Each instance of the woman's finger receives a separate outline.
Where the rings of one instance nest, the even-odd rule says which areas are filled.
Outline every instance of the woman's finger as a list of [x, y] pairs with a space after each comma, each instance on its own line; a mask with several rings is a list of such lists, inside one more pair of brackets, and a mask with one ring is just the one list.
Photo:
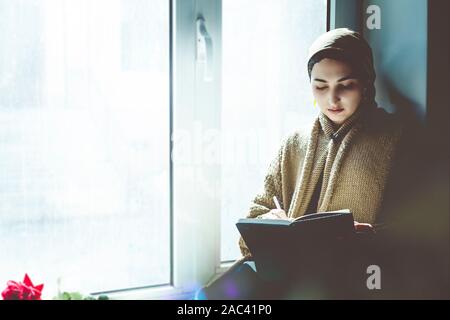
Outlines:
[[356, 221], [354, 221], [354, 223], [355, 231], [360, 232], [374, 231], [373, 230], [373, 226], [371, 224], [367, 223], [360, 223]]
[[269, 212], [272, 214], [276, 216], [281, 219], [287, 219], [287, 216], [284, 210], [280, 209], [273, 209]]

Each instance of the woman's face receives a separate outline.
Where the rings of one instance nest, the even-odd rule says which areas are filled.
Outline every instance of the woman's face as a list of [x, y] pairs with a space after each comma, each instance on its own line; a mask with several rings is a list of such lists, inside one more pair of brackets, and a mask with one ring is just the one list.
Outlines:
[[350, 66], [343, 62], [326, 58], [314, 65], [311, 74], [311, 83], [314, 97], [316, 100], [322, 113], [323, 113], [335, 124], [340, 125], [354, 113], [359, 106], [363, 96], [363, 90], [361, 82], [352, 74], [352, 70]]

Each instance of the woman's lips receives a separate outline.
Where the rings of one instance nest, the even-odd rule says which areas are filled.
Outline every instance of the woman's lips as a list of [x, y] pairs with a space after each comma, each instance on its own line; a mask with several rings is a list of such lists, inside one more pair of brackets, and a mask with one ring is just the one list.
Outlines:
[[345, 110], [342, 108], [339, 109], [328, 109], [328, 111], [334, 114], [337, 114]]

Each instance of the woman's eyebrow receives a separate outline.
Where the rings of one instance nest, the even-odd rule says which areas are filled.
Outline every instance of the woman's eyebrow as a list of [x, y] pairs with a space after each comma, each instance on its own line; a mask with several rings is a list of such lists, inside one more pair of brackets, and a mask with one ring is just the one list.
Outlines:
[[[343, 77], [336, 81], [339, 82], [340, 82], [351, 79], [356, 79], [356, 77], [352, 75], [348, 75], [348, 76]], [[313, 81], [323, 82], [326, 83], [327, 81], [322, 79], [316, 78], [314, 78]]]

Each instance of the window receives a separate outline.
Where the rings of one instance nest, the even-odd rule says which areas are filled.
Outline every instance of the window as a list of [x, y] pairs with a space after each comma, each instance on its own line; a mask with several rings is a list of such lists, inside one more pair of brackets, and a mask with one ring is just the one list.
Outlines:
[[223, 69], [222, 106], [222, 133], [225, 137], [224, 141], [222, 162], [221, 261], [233, 260], [240, 256], [237, 244], [239, 236], [234, 223], [240, 218], [246, 216], [252, 199], [262, 189], [265, 174], [270, 162], [278, 149], [282, 139], [295, 130], [309, 125], [318, 112], [313, 106], [313, 99], [309, 89], [306, 61], [308, 48], [317, 36], [326, 31], [327, 7], [326, 1], [270, 0], [224, 0], [222, 4]]
[[[319, 110], [313, 109], [305, 63], [308, 45], [326, 28], [326, 1], [268, 0], [0, 0], [0, 159], [0, 284], [28, 273], [36, 283], [45, 283], [45, 297], [52, 297], [58, 289], [88, 293], [168, 284], [168, 295], [188, 292], [209, 280], [221, 262], [239, 257], [235, 220], [246, 215], [251, 200], [260, 189], [269, 163], [284, 136], [310, 122]], [[203, 16], [208, 35], [212, 41], [205, 62], [197, 49], [196, 21], [199, 14]], [[139, 296], [141, 290], [129, 290], [132, 298]], [[205, 66], [210, 74], [205, 78]]]
[[55, 294], [58, 281], [62, 290], [90, 292], [170, 283], [170, 209], [169, 96], [169, 0], [0, 0], [0, 6], [0, 160], [0, 285], [10, 279], [20, 279], [26, 271], [37, 283], [45, 282], [45, 294]]

